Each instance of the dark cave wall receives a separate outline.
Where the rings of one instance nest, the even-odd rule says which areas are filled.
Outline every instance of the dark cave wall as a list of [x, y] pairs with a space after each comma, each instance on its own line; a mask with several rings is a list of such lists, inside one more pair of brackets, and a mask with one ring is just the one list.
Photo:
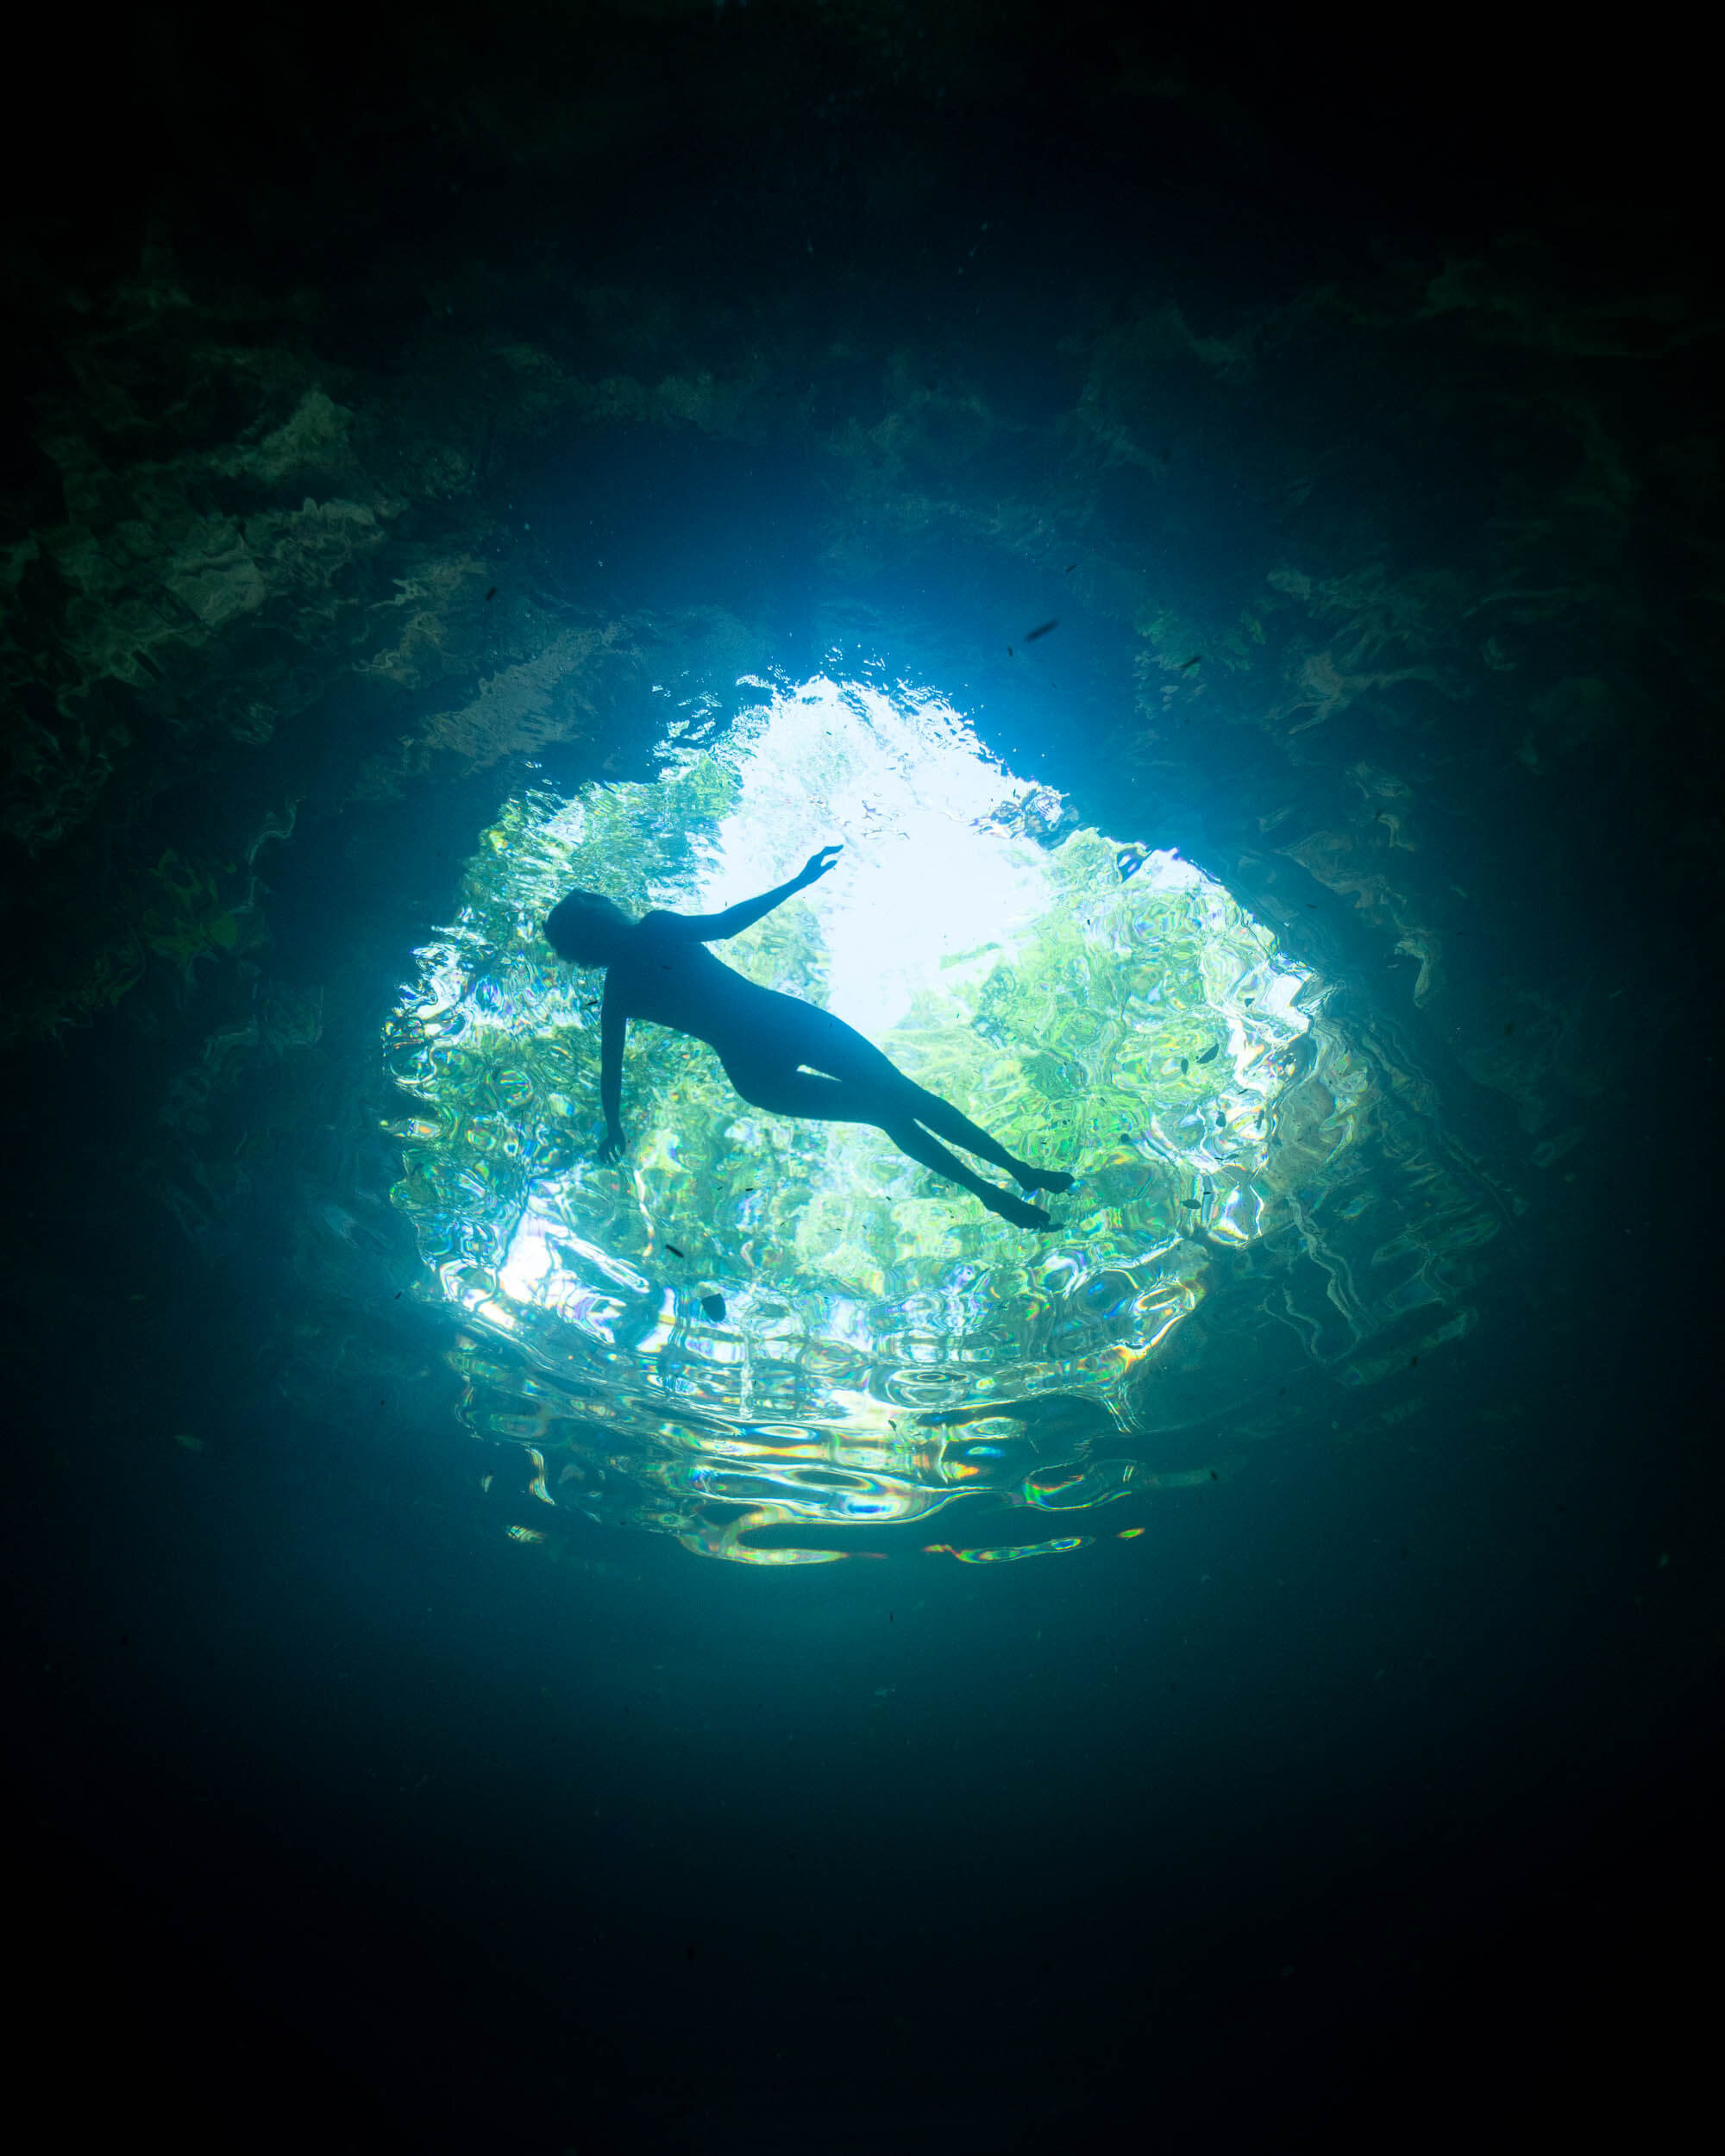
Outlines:
[[[263, 17], [221, 46], [186, 12], [142, 17], [87, 122], [141, 176], [122, 203], [90, 183], [21, 221], [9, 280], [29, 329], [9, 354], [23, 423], [9, 459], [0, 563], [9, 1038], [30, 1056], [116, 1050], [204, 1181], [235, 1180], [219, 1103], [303, 1053], [447, 888], [458, 826], [535, 757], [564, 780], [651, 770], [653, 680], [721, 696], [739, 671], [798, 667], [859, 624], [962, 675], [1003, 754], [1040, 755], [1088, 817], [1193, 852], [1313, 956], [1382, 978], [1387, 1004], [1515, 1122], [1529, 1172], [1554, 1168], [1648, 1042], [1620, 1000], [1717, 899], [1718, 811], [1709, 664], [1719, 561], [1709, 369], [1718, 304], [1667, 222], [1620, 200], [1609, 233], [1575, 200], [1517, 229], [1513, 191], [1441, 215], [1429, 193], [1362, 177], [1375, 137], [1300, 162], [1273, 47], [1158, 55], [1102, 17], [852, 8], [733, 12], [666, 6], [522, 12], [475, 41], [378, 16], [326, 47], [313, 18]], [[317, 942], [298, 874], [319, 888], [346, 862], [370, 973]], [[1007, 649], [1045, 609], [1063, 627], [1034, 654]], [[411, 863], [390, 894], [362, 871], [396, 849]]]

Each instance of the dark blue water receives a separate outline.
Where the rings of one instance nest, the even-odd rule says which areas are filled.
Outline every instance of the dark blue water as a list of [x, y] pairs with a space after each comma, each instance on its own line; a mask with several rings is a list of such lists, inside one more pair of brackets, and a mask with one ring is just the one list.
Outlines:
[[[1668, 2131], [1697, 2096], [1702, 2002], [1684, 1936], [1710, 1923], [1718, 1646], [1709, 1190], [1718, 874], [1716, 281], [1699, 246], [1689, 94], [1634, 56], [1484, 57], [1457, 34], [1408, 80], [1334, 37], [1164, 35], [1101, 12], [754, 6], [204, 27], [169, 10], [111, 49], [66, 52], [17, 182], [3, 541], [11, 1228], [6, 1251], [18, 1945], [34, 2050], [76, 2132], [380, 2149], [1043, 2148], [1165, 2134], [1239, 2148], [1434, 2146], [1478, 2128]], [[569, 807], [634, 820], [617, 888], [636, 904], [718, 905], [723, 865], [846, 841], [824, 899], [732, 959], [863, 1023], [853, 917], [906, 996], [874, 1033], [992, 1128], [1080, 1177], [1046, 1241], [1013, 1235], [867, 1145], [737, 1112], [721, 1072], [637, 1027], [625, 1079], [630, 1168], [599, 1170], [595, 1034], [535, 932]], [[988, 869], [1042, 894], [982, 957], [949, 948], [939, 875]], [[969, 728], [990, 812], [891, 733], [938, 706]], [[865, 715], [844, 753], [760, 732], [822, 683]], [[675, 809], [698, 782], [779, 789], [763, 820]]]

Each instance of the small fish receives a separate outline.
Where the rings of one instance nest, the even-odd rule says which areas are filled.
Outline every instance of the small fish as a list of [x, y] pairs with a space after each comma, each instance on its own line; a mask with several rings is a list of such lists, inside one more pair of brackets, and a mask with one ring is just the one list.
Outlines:
[[1202, 1200], [1195, 1198], [1189, 1198], [1182, 1201], [1182, 1208], [1201, 1210]]
[[177, 1445], [190, 1451], [200, 1452], [205, 1449], [204, 1440], [190, 1433], [176, 1432], [172, 1439]]
[[665, 1245], [666, 1250], [672, 1255], [681, 1259], [685, 1257], [685, 1252], [678, 1247], [667, 1242]]
[[1058, 626], [1058, 619], [1050, 619], [1026, 633], [1023, 641], [1028, 642], [1038, 639], [1051, 632]]
[[727, 1307], [724, 1297], [715, 1293], [701, 1297], [700, 1307], [708, 1318], [716, 1323], [724, 1322], [727, 1313]]
[[1008, 658], [1012, 658], [1015, 655], [1013, 647], [1008, 644], [1007, 649]]
[[1189, 1060], [1182, 1056], [1179, 1061], [1179, 1068], [1182, 1075], [1187, 1075], [1189, 1069]]
[[485, 601], [488, 602], [497, 595], [497, 587], [493, 586], [487, 590], [485, 595]]
[[1195, 655], [1182, 662], [1177, 670], [1183, 672], [1189, 671], [1201, 662], [1202, 655]]
[[1076, 563], [1067, 565], [1063, 573], [1070, 574], [1075, 572], [1077, 564]]
[[1199, 1064], [1206, 1064], [1214, 1059], [1218, 1052], [1218, 1044], [1213, 1044], [1210, 1047], [1197, 1056], [1196, 1060]]

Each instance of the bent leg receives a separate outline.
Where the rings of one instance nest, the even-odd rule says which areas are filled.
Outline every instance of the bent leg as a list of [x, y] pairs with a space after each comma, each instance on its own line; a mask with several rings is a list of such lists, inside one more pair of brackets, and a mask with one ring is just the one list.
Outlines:
[[[726, 1065], [727, 1074], [743, 1100], [767, 1112], [800, 1119], [835, 1120], [866, 1124], [881, 1129], [908, 1157], [975, 1194], [989, 1211], [1021, 1226], [1046, 1229], [1052, 1225], [1047, 1215], [976, 1175], [919, 1125], [899, 1090], [872, 1087], [799, 1069]], [[915, 1093], [898, 1073], [900, 1087]]]

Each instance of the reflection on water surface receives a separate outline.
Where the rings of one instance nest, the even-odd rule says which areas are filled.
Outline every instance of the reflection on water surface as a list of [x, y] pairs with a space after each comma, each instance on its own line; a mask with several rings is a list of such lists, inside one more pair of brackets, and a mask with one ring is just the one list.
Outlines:
[[[394, 1200], [412, 1219], [438, 1292], [461, 1313], [466, 1411], [477, 1432], [526, 1446], [540, 1503], [673, 1533], [694, 1551], [762, 1564], [863, 1552], [869, 1529], [949, 1514], [931, 1548], [997, 1560], [1080, 1545], [1073, 1518], [1154, 1488], [1208, 1479], [1271, 1418], [1276, 1377], [1312, 1359], [1368, 1382], [1372, 1336], [1412, 1320], [1433, 1342], [1465, 1329], [1466, 1250], [1491, 1232], [1478, 1200], [1327, 1017], [1327, 991], [1215, 883], [1182, 860], [1080, 827], [1057, 792], [1007, 774], [939, 698], [822, 679], [764, 699], [718, 746], [673, 749], [660, 782], [513, 799], [468, 864], [457, 919], [417, 960], [387, 1033], [387, 1068], [419, 1111], [392, 1126], [406, 1163]], [[642, 1023], [631, 1027], [624, 1085], [629, 1159], [599, 1164], [599, 976], [553, 962], [537, 928], [570, 886], [604, 890], [630, 910], [714, 911], [787, 880], [818, 844], [846, 847], [839, 871], [721, 949], [725, 961], [760, 982], [828, 1006], [1020, 1155], [1079, 1178], [1044, 1238], [1004, 1225], [864, 1127], [775, 1120], [743, 1105], [706, 1045]], [[528, 1503], [517, 1536], [547, 1532], [553, 1517]], [[1170, 1459], [1169, 1433], [1186, 1429], [1194, 1457]]]

